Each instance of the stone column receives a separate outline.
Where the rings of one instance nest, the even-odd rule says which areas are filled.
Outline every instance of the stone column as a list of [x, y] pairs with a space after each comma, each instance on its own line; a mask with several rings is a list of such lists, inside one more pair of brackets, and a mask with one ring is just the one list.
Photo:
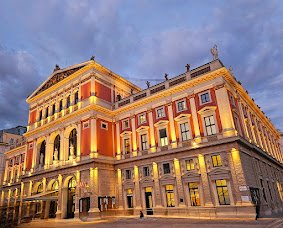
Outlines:
[[10, 180], [7, 180], [9, 165], [9, 160], [6, 160], [5, 169], [4, 180], [3, 178], [4, 182], [8, 182]]
[[118, 169], [117, 172], [117, 188], [116, 188], [118, 200], [118, 209], [123, 209], [124, 205], [123, 202], [123, 198], [122, 183], [122, 174], [121, 169]]
[[189, 96], [191, 111], [194, 128], [195, 140], [198, 144], [201, 140], [200, 129], [199, 127], [198, 116], [195, 103], [195, 97], [194, 99], [195, 95], [193, 94]]
[[117, 159], [120, 160], [121, 158], [121, 154], [120, 139], [120, 131], [119, 120], [115, 120], [117, 121], [116, 124], [116, 139], [117, 149], [116, 147], [117, 153], [116, 151], [117, 155]]
[[33, 142], [33, 153], [32, 166], [32, 170], [33, 172], [36, 167], [37, 165], [37, 145], [36, 141], [38, 140], [34, 139]]
[[62, 210], [62, 202], [63, 196], [62, 175], [59, 174], [58, 177], [58, 196], [57, 207], [56, 218], [63, 218], [61, 214]]
[[158, 166], [154, 161], [153, 163], [153, 175], [154, 185], [155, 201], [155, 207], [162, 207], [161, 200], [161, 194], [160, 190], [159, 179]]
[[132, 132], [132, 146], [133, 144], [132, 148], [133, 152], [132, 151], [131, 156], [137, 156], [137, 146], [136, 133], [136, 129], [135, 116], [133, 115], [132, 119], [131, 117]]
[[246, 139], [249, 140], [250, 138], [249, 139], [249, 134], [248, 132], [246, 123], [245, 118], [242, 107], [242, 104], [239, 97], [238, 99], [238, 103], [240, 114], [240, 118], [241, 116], [240, 120], [243, 127], [243, 133]]
[[95, 116], [94, 115], [91, 119], [90, 123], [91, 125], [91, 153], [90, 157], [96, 157], [98, 156], [97, 151], [97, 120]]
[[77, 133], [77, 161], [79, 161], [81, 156], [81, 122], [77, 123], [78, 132]]
[[139, 170], [137, 166], [134, 166], [134, 187], [135, 203], [135, 208], [137, 211], [138, 212], [140, 211], [142, 207], [141, 206], [141, 196], [140, 192], [139, 177]]
[[[176, 181], [176, 185], [177, 183], [176, 187], [178, 194], [178, 200], [177, 204], [178, 203], [180, 207], [184, 207], [186, 206], [185, 203], [185, 195], [184, 193], [182, 180], [181, 175], [182, 177], [180, 162], [179, 160], [175, 158], [174, 161], [174, 166]], [[183, 200], [183, 202], [180, 202], [180, 198], [184, 199]]]
[[201, 176], [201, 181], [203, 192], [204, 206], [209, 206], [207, 207], [213, 206], [212, 199], [212, 197], [210, 189], [210, 184], [206, 170], [206, 167], [204, 157], [204, 156], [200, 154], [198, 155], [199, 163], [199, 168]]
[[92, 193], [92, 194], [90, 198], [90, 208], [89, 213], [93, 214], [89, 216], [94, 217], [92, 216], [96, 217], [97, 215], [98, 212], [99, 214], [98, 203], [99, 190], [98, 187], [98, 171], [99, 171], [97, 167], [95, 168], [90, 168], [90, 189]]
[[167, 107], [168, 107], [169, 122], [170, 130], [171, 140], [171, 144], [172, 148], [176, 148], [177, 147], [176, 134], [174, 119], [174, 116], [172, 106], [172, 102], [170, 102]]
[[148, 110], [148, 116], [150, 131], [150, 151], [152, 152], [156, 152], [156, 146], [155, 137], [155, 133], [153, 132], [155, 132], [154, 128], [153, 119], [152, 110]]
[[[250, 195], [250, 190], [249, 192], [248, 187], [246, 191], [244, 191], [240, 192], [239, 187], [240, 186], [247, 186], [246, 180], [244, 174], [241, 161], [239, 149], [233, 148], [231, 150], [231, 158], [230, 162], [232, 167], [231, 168], [231, 174], [233, 182], [234, 187], [234, 191], [233, 191], [236, 198], [234, 201], [236, 205], [243, 205], [243, 204], [247, 205], [251, 205], [251, 202], [242, 202], [241, 196], [242, 194], [245, 196]], [[233, 196], [234, 195], [230, 195], [231, 199]]]
[[233, 117], [231, 109], [227, 91], [224, 84], [217, 86], [215, 91], [218, 109], [219, 111], [220, 118], [223, 131], [223, 136], [226, 137], [234, 136], [236, 132], [235, 133], [235, 128], [234, 124]]

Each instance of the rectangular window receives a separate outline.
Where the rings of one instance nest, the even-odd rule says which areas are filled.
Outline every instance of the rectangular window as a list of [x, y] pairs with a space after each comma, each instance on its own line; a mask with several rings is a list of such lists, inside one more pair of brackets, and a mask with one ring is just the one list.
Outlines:
[[186, 141], [190, 139], [189, 126], [189, 124], [187, 123], [183, 123], [179, 125], [181, 126], [180, 127], [181, 137], [182, 141]]
[[54, 115], [56, 111], [56, 105], [54, 103], [52, 106], [52, 115]]
[[161, 145], [159, 146], [163, 146], [161, 147], [166, 146], [168, 145], [168, 143], [167, 133], [166, 129], [160, 129], [159, 132], [160, 139], [160, 143]]
[[174, 191], [173, 185], [166, 185], [165, 187], [166, 195], [167, 203], [167, 207], [175, 207]]
[[180, 112], [184, 110], [186, 110], [186, 104], [184, 99], [183, 101], [179, 101], [177, 104], [177, 111]]
[[70, 96], [67, 97], [66, 108], [68, 108], [70, 107]]
[[104, 122], [101, 122], [101, 129], [103, 129], [107, 130], [108, 128], [108, 124]]
[[214, 155], [210, 158], [212, 158], [212, 161], [213, 167], [218, 167], [222, 166], [221, 156], [219, 155]]
[[130, 139], [128, 138], [126, 139], [124, 139], [124, 152], [125, 154], [129, 154], [130, 152]]
[[126, 179], [132, 179], [132, 175], [131, 170], [126, 170]]
[[63, 100], [60, 100], [59, 103], [59, 112], [61, 112], [63, 108]]
[[230, 201], [229, 196], [228, 189], [227, 185], [226, 180], [222, 179], [220, 180], [216, 180], [216, 188], [219, 201], [219, 204], [222, 205], [230, 205]]
[[138, 117], [138, 123], [141, 124], [148, 122], [146, 120], [146, 114], [144, 113], [145, 114], [140, 114]]
[[142, 151], [147, 150], [147, 134], [144, 134], [140, 136], [141, 138], [141, 147]]
[[200, 95], [201, 99], [201, 102], [202, 104], [210, 102], [210, 97], [208, 92], [207, 92], [205, 93], [204, 93]]
[[198, 183], [196, 182], [191, 182], [193, 183], [189, 183], [189, 192], [190, 194], [191, 206], [200, 206], [200, 199], [199, 194]]
[[163, 173], [166, 174], [170, 174], [170, 164], [168, 163], [164, 163], [163, 166]]
[[74, 96], [74, 104], [77, 104], [78, 102], [78, 91], [77, 91]]
[[42, 110], [40, 110], [39, 115], [39, 120], [42, 120]]
[[127, 189], [127, 202], [128, 208], [133, 208], [133, 193], [132, 189]]
[[46, 110], [45, 114], [45, 118], [47, 118], [49, 115], [49, 107], [47, 107]]
[[214, 117], [212, 114], [211, 116], [205, 117], [204, 118], [205, 125], [207, 136], [213, 135], [216, 134], [216, 127]]
[[129, 120], [123, 120], [122, 124], [122, 128], [125, 129], [129, 128]]
[[194, 168], [194, 160], [192, 159], [190, 159], [186, 161], [186, 167], [187, 171], [194, 170], [195, 166]]
[[160, 118], [165, 117], [165, 111], [163, 106], [162, 108], [160, 108], [156, 110], [157, 114], [157, 118]]
[[143, 175], [144, 177], [148, 177], [149, 175], [149, 168], [150, 167], [147, 166], [143, 167]]

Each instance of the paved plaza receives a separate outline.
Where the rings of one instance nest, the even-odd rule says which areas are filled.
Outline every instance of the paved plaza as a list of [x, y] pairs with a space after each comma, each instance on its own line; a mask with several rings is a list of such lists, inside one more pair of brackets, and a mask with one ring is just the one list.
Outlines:
[[254, 228], [252, 227], [261, 228], [283, 228], [283, 218], [279, 219], [271, 219], [249, 220], [218, 220], [220, 219], [214, 220], [190, 219], [184, 218], [170, 218], [148, 217], [141, 219], [132, 217], [130, 218], [118, 217], [120, 218], [106, 218], [84, 222], [77, 219], [60, 220], [56, 219], [42, 220], [36, 220], [30, 223], [20, 225], [19, 227], [24, 228], [40, 227], [40, 228], [63, 227], [88, 227], [105, 228], [109, 227], [114, 228], [139, 228], [148, 227], [152, 228], [156, 227], [169, 228], [181, 228], [185, 227], [194, 228], [208, 228], [212, 227], [223, 228], [227, 227], [232, 228]]

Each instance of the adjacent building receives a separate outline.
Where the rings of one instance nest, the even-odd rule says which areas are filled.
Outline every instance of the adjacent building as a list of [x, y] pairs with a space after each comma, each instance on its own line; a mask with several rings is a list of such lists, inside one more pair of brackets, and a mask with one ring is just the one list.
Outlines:
[[184, 73], [143, 90], [100, 64], [93, 60], [61, 69], [57, 66], [52, 74], [27, 99], [30, 108], [25, 145], [6, 151], [5, 174], [1, 191], [1, 205], [14, 208], [13, 212], [5, 211], [7, 215], [21, 218], [30, 216], [68, 218], [77, 217], [82, 211], [94, 217], [103, 214], [120, 215], [137, 214], [141, 209], [149, 215], [177, 215], [191, 217], [232, 217], [255, 218], [257, 214], [262, 217], [283, 214], [283, 157], [279, 144], [280, 134], [243, 87], [217, 57], [213, 61], [191, 70], [188, 64]]

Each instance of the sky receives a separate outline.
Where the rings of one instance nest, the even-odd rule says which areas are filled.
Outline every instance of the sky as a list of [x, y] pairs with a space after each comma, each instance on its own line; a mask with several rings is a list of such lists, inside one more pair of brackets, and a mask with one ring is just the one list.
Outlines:
[[[163, 79], [166, 72], [172, 77], [185, 72], [185, 64], [190, 63], [192, 68], [202, 65], [212, 60], [210, 49], [216, 43], [219, 51], [219, 57], [226, 67], [232, 66], [234, 75], [248, 91], [250, 95], [272, 121], [277, 129], [283, 130], [283, 15], [283, 2], [279, 0], [262, 1], [258, 0], [240, 0], [236, 1], [214, 0], [201, 1], [185, 0], [94, 0], [90, 1], [80, 0], [17, 1], [11, 0], [0, 0], [0, 129], [12, 127], [19, 125], [27, 125], [28, 119], [28, 106], [25, 100], [53, 71], [56, 64], [63, 68], [71, 65], [89, 60], [91, 56], [95, 56], [96, 61], [124, 77], [130, 78], [132, 82], [144, 88], [146, 87], [144, 79]], [[151, 85], [157, 83], [152, 80]]]

